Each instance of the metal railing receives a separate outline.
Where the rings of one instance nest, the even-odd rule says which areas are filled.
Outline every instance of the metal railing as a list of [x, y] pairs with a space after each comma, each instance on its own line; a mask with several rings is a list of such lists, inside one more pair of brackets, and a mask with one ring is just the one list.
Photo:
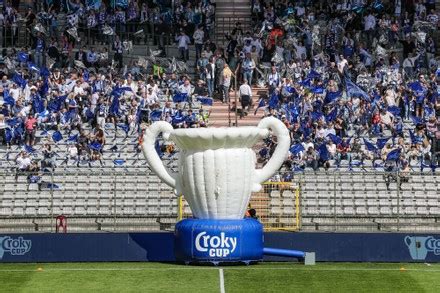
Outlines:
[[[343, 231], [440, 231], [440, 174], [434, 175], [430, 173], [409, 173], [365, 172], [309, 172], [275, 176], [281, 178], [289, 178], [289, 182], [271, 182], [264, 184], [263, 190], [251, 196], [251, 207], [255, 207], [260, 218], [267, 228], [295, 230]], [[188, 215], [190, 211], [188, 206], [182, 207], [182, 199], [174, 195], [173, 191], [146, 168], [145, 171], [131, 170], [124, 168], [107, 169], [78, 169], [74, 171], [62, 170], [44, 174], [16, 172], [0, 170], [0, 230], [17, 231], [54, 231], [56, 215], [65, 215], [68, 220], [68, 231], [169, 230], [184, 214]]]

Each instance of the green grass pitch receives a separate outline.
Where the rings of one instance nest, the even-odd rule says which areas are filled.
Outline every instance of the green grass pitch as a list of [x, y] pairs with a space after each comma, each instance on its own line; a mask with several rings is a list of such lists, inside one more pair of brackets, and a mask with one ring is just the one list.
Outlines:
[[223, 270], [225, 292], [440, 292], [440, 264], [396, 264], [356, 263], [318, 263], [314, 266], [306, 266], [296, 263], [261, 263], [249, 266], [227, 266], [223, 267], [201, 266], [187, 266], [175, 264], [151, 263], [65, 263], [61, 264], [0, 264], [0, 292], [192, 292], [220, 292], [220, 269]]

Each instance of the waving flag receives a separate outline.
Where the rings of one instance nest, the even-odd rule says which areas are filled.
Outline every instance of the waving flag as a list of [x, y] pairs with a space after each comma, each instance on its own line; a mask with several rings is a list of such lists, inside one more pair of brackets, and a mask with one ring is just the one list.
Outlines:
[[158, 109], [154, 109], [156, 110], [151, 111], [150, 116], [151, 120], [154, 121], [159, 121], [162, 115], [162, 111]]
[[337, 117], [338, 111], [339, 110], [335, 107], [329, 114], [325, 116], [326, 121], [327, 123], [335, 121]]
[[65, 95], [63, 96], [56, 97], [52, 100], [51, 100], [48, 106], [48, 109], [53, 112], [57, 112], [61, 110], [62, 106], [65, 101], [67, 97], [67, 95]]
[[376, 144], [377, 148], [381, 150], [386, 144], [390, 138], [389, 137], [387, 138], [378, 138]]
[[346, 90], [347, 96], [352, 97], [360, 97], [367, 101], [370, 101], [370, 98], [368, 94], [364, 91], [357, 85], [349, 79], [347, 77], [345, 80], [346, 86]]
[[13, 80], [13, 82], [20, 86], [20, 87], [24, 89], [26, 87], [27, 83], [26, 81], [20, 74], [16, 73], [15, 73], [12, 80]]
[[4, 90], [4, 94], [3, 101], [4, 99], [4, 104], [9, 105], [12, 107], [15, 105], [15, 101], [14, 98], [9, 95], [8, 90]]
[[297, 154], [304, 151], [305, 150], [304, 146], [300, 143], [293, 145], [290, 149], [289, 151], [294, 155], [298, 155]]
[[338, 92], [327, 92], [326, 95], [324, 102], [326, 104], [331, 103], [341, 97], [342, 95], [341, 91], [336, 91]]
[[330, 133], [326, 136], [329, 137], [331, 141], [337, 145], [341, 144], [342, 142], [343, 144], [343, 140], [338, 136], [331, 133]]
[[320, 160], [324, 161], [328, 161], [330, 159], [330, 155], [328, 151], [326, 143], [323, 143], [319, 146], [318, 151], [320, 159]]
[[24, 148], [26, 152], [31, 154], [36, 152], [36, 151], [33, 147], [29, 145], [25, 145]]
[[121, 95], [116, 95], [118, 94], [114, 95], [112, 102], [109, 108], [109, 114], [116, 116], [119, 116], [119, 96]]
[[309, 74], [307, 76], [308, 79], [319, 79], [321, 76], [321, 74], [320, 74], [314, 70], [311, 70]]
[[173, 96], [173, 101], [174, 103], [178, 103], [185, 102], [187, 100], [187, 96], [189, 96], [185, 93], [178, 93]]
[[37, 67], [34, 63], [30, 62], [28, 64], [28, 68], [30, 71], [34, 71], [38, 73], [39, 75], [40, 73], [40, 68]]
[[118, 124], [118, 128], [119, 127], [127, 134], [128, 134], [130, 127], [129, 125], [125, 124]]
[[260, 108], [262, 108], [266, 106], [265, 104], [265, 100], [262, 98], [260, 98], [258, 105], [254, 113], [255, 116], [257, 112]]
[[90, 144], [89, 143], [89, 148], [95, 151], [99, 151], [101, 150], [103, 146], [99, 143], [98, 142], [94, 142]]
[[387, 108], [389, 109], [387, 110], [395, 116], [400, 116], [401, 111], [399, 107], [397, 106], [390, 106]]
[[77, 142], [78, 140], [78, 136], [79, 138], [78, 134], [73, 135], [69, 136], [70, 137], [66, 140], [69, 142]]
[[315, 87], [314, 87], [311, 89], [312, 93], [317, 94], [323, 94], [324, 92], [324, 88], [319, 86]]
[[46, 67], [42, 67], [40, 70], [40, 74], [43, 78], [47, 79], [50, 75], [51, 74], [49, 69]]
[[123, 159], [116, 159], [113, 161], [116, 166], [121, 166], [125, 164], [125, 160]]
[[277, 94], [273, 94], [270, 99], [269, 102], [269, 107], [273, 109], [274, 109], [278, 106], [279, 102], [279, 96]]
[[387, 161], [396, 161], [400, 158], [401, 150], [400, 148], [392, 150], [390, 153], [389, 152], [386, 158]]
[[113, 89], [110, 95], [115, 96], [119, 97], [118, 98], [127, 91], [131, 92], [133, 90], [129, 87], [117, 87]]
[[311, 116], [312, 121], [316, 121], [320, 119], [323, 115], [321, 112], [317, 111], [310, 113], [310, 118]]
[[376, 146], [364, 138], [363, 141], [364, 139], [364, 143], [368, 151], [374, 152], [378, 151], [377, 150]]
[[213, 104], [213, 100], [212, 98], [204, 97], [197, 97], [197, 99], [200, 103], [201, 102], [202, 105], [207, 105], [212, 106]]
[[62, 132], [56, 131], [52, 134], [52, 138], [54, 142], [58, 142], [62, 140], [63, 138], [62, 134], [60, 133]]
[[27, 62], [29, 57], [27, 53], [23, 52], [19, 52], [17, 56], [17, 60], [20, 62], [24, 62], [23, 63]]

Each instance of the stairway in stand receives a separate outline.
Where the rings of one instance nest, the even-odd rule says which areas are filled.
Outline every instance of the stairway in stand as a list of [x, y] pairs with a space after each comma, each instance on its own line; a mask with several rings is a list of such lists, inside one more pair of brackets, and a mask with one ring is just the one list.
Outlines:
[[[209, 127], [222, 127], [235, 126], [235, 111], [229, 112], [229, 105], [225, 103], [224, 105], [221, 101], [215, 100], [211, 109], [211, 114], [209, 120]], [[266, 93], [268, 89], [262, 88], [253, 87], [252, 92], [253, 108], [249, 111], [247, 116], [244, 116], [241, 120], [239, 115], [241, 107], [239, 102], [237, 122], [237, 126], [256, 126], [263, 117], [264, 113], [264, 109], [260, 109], [255, 116], [254, 114], [255, 110], [258, 104], [260, 93]], [[232, 110], [234, 106], [235, 96], [235, 90], [230, 93], [230, 106]], [[237, 101], [239, 100], [237, 96]]]
[[231, 33], [234, 27], [236, 22], [240, 22], [243, 30], [245, 32], [251, 29], [251, 0], [216, 0], [216, 9], [215, 32], [215, 41], [217, 45], [226, 45], [225, 33]]

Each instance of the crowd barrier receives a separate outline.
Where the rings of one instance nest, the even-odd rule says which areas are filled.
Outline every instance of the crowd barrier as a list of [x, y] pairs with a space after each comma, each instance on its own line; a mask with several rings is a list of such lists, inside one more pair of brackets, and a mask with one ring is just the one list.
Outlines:
[[[133, 262], [174, 262], [174, 234], [169, 232], [158, 233], [113, 233], [63, 234], [0, 234], [0, 262], [116, 262], [120, 261]], [[373, 233], [314, 233], [266, 232], [264, 242], [267, 247], [286, 249], [297, 249], [303, 251], [312, 251], [316, 253], [316, 260], [323, 262], [440, 262], [440, 234]], [[270, 256], [266, 256], [264, 261], [288, 261], [288, 258]]]

